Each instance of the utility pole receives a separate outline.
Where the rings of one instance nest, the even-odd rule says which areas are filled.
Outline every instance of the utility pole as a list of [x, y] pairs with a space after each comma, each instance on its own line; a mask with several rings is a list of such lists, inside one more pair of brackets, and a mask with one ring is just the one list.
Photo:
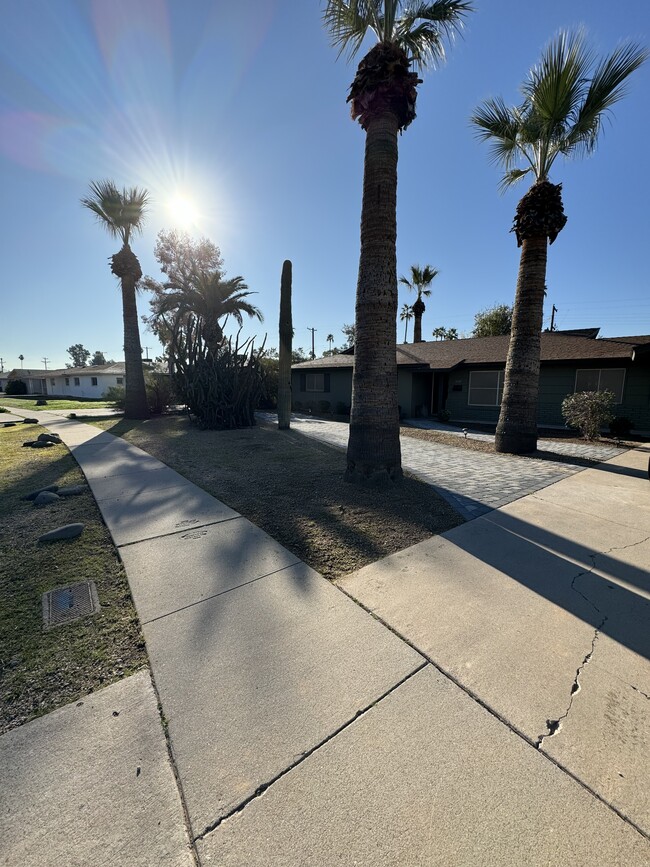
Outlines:
[[314, 336], [317, 329], [308, 327], [307, 329], [311, 332], [312, 337], [312, 341], [311, 358], [315, 360], [315, 357]]
[[47, 365], [49, 361], [49, 359], [45, 357], [41, 359], [44, 366], [45, 371], [47, 371]]
[[553, 332], [555, 329], [555, 314], [559, 311], [553, 303], [552, 310], [552, 314], [550, 327], [550, 331]]

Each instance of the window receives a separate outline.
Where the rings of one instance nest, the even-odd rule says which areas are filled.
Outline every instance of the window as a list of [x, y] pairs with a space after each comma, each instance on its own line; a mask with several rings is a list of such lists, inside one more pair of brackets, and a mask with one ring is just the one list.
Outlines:
[[91, 385], [93, 386], [97, 386], [98, 382], [98, 381], [97, 377], [91, 377]]
[[324, 373], [306, 373], [306, 392], [325, 392], [325, 378]]
[[74, 384], [75, 386], [79, 386], [80, 384], [80, 378], [78, 377], [74, 377]]
[[65, 377], [65, 385], [68, 386], [70, 385], [70, 381], [69, 377]]
[[116, 377], [116, 382], [118, 385], [122, 385], [123, 383], [123, 377]]
[[494, 371], [471, 371], [469, 377], [469, 389], [468, 404], [479, 406], [497, 406], [501, 404], [503, 391], [504, 371], [492, 370]]
[[622, 403], [625, 372], [625, 368], [606, 368], [604, 369], [579, 369], [576, 371], [575, 392], [594, 391], [609, 391], [613, 392], [615, 397], [614, 402], [618, 404]]

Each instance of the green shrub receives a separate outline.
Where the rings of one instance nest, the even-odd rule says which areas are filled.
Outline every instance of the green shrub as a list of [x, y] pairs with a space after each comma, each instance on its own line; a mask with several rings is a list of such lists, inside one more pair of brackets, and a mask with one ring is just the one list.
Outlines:
[[18, 379], [10, 380], [6, 383], [5, 391], [6, 395], [23, 395], [27, 394], [27, 386], [25, 382]]
[[121, 386], [112, 386], [105, 392], [104, 399], [106, 401], [112, 403], [115, 409], [124, 411], [125, 407], [125, 389]]
[[609, 424], [610, 433], [614, 436], [623, 438], [629, 436], [634, 424], [629, 418], [621, 416], [616, 416]]
[[597, 439], [601, 428], [613, 420], [614, 414], [612, 410], [615, 397], [611, 391], [592, 391], [590, 392], [580, 392], [567, 396], [562, 403], [562, 413], [567, 424], [579, 430], [583, 437], [590, 440]]

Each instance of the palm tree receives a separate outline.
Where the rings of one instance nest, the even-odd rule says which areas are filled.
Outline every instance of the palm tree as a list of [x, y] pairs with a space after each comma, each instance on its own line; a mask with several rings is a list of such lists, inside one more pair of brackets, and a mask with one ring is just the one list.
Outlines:
[[361, 227], [361, 245], [355, 311], [356, 331], [351, 418], [345, 479], [355, 481], [383, 475], [396, 480], [402, 477], [399, 437], [396, 355], [397, 285], [396, 244], [397, 136], [414, 120], [419, 74], [410, 69], [412, 63], [418, 70], [439, 64], [445, 57], [445, 44], [456, 35], [472, 5], [464, 0], [439, 0], [408, 5], [402, 0], [327, 0], [323, 18], [334, 45], [351, 57], [358, 53], [369, 31], [378, 42], [361, 61], [350, 90], [351, 113], [366, 132]]
[[215, 356], [224, 339], [223, 330], [228, 319], [231, 315], [239, 325], [243, 325], [243, 313], [262, 322], [263, 316], [259, 309], [246, 300], [252, 294], [241, 276], [225, 280], [220, 270], [196, 271], [181, 283], [164, 283], [164, 291], [160, 291], [151, 302], [154, 321], [159, 318], [166, 324], [165, 314], [173, 313], [174, 329], [191, 317], [198, 322], [201, 336], [210, 352]]
[[404, 276], [400, 277], [399, 282], [407, 286], [409, 290], [417, 292], [417, 298], [412, 307], [414, 318], [414, 343], [422, 342], [421, 321], [426, 308], [422, 298], [431, 296], [431, 290], [428, 288], [435, 277], [439, 274], [438, 270], [427, 265], [423, 269], [418, 265], [411, 265], [411, 281]]
[[537, 443], [537, 416], [540, 352], [548, 243], [552, 243], [566, 223], [561, 196], [561, 184], [550, 183], [549, 173], [558, 155], [569, 157], [594, 152], [605, 114], [625, 94], [624, 81], [646, 60], [647, 52], [631, 42], [620, 47], [601, 61], [586, 47], [582, 31], [572, 34], [562, 32], [550, 43], [522, 86], [523, 103], [509, 108], [501, 98], [484, 101], [471, 118], [480, 139], [492, 143], [492, 159], [506, 170], [501, 184], [504, 189], [527, 175], [532, 177], [534, 183], [518, 204], [513, 227], [521, 253], [501, 410], [496, 435], [496, 450], [500, 452], [523, 453], [535, 451]]
[[413, 307], [405, 303], [402, 308], [400, 315], [400, 320], [405, 322], [405, 330], [404, 343], [407, 343], [407, 336], [408, 324], [410, 320], [414, 317], [414, 312]]
[[135, 187], [119, 190], [112, 180], [90, 182], [90, 196], [81, 199], [81, 204], [93, 212], [110, 235], [120, 239], [122, 243], [120, 251], [111, 257], [111, 271], [121, 282], [123, 314], [125, 367], [125, 418], [133, 419], [148, 418], [149, 414], [144, 378], [136, 298], [136, 287], [142, 275], [139, 261], [132, 251], [129, 243], [132, 235], [140, 233], [144, 224], [149, 197], [147, 190]]

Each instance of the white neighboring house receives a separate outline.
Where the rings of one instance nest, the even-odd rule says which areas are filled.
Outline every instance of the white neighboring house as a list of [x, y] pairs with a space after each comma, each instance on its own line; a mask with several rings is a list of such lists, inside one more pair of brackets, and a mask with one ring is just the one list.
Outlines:
[[0, 378], [0, 387], [4, 390], [9, 379], [19, 379], [26, 383], [28, 394], [39, 394], [64, 397], [102, 399], [109, 388], [117, 386], [125, 387], [125, 365], [122, 361], [110, 364], [53, 370], [14, 370]]
[[47, 393], [51, 395], [101, 399], [109, 388], [117, 386], [125, 387], [125, 362], [116, 362], [111, 364], [51, 371], [47, 375]]

